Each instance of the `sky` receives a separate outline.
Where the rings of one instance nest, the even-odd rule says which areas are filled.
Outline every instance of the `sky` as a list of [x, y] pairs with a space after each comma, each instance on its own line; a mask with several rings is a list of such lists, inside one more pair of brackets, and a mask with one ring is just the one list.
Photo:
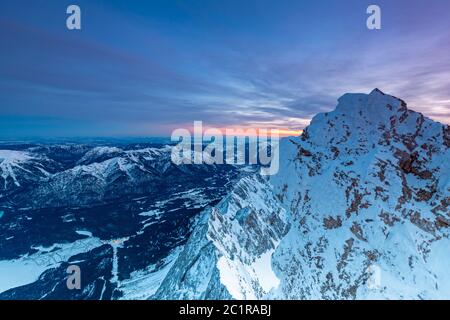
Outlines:
[[[315, 114], [334, 109], [340, 96], [347, 92], [370, 92], [374, 87], [406, 100], [410, 108], [443, 123], [450, 124], [450, 0], [398, 0], [319, 0], [313, 1], [289, 0], [106, 0], [1, 0], [0, 5], [0, 138], [46, 137], [139, 136], [168, 136], [175, 128], [191, 128], [194, 121], [202, 121], [205, 127], [275, 128], [295, 131], [303, 129]], [[81, 30], [68, 30], [66, 26], [66, 7], [76, 3], [81, 9]], [[382, 30], [369, 30], [366, 26], [367, 8], [372, 3], [381, 7]]]

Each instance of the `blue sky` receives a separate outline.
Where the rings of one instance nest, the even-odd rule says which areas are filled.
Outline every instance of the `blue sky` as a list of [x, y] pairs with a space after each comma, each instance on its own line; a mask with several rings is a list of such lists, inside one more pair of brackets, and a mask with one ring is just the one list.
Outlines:
[[[450, 2], [446, 0], [424, 1], [408, 1], [320, 0], [316, 1], [258, 0], [193, 0], [109, 1], [11, 0], [0, 3], [0, 137], [17, 138], [30, 136], [55, 137], [86, 136], [168, 136], [174, 128], [192, 126], [193, 120], [202, 120], [205, 125], [219, 127], [233, 126], [302, 129], [316, 113], [333, 109], [339, 96], [346, 92], [369, 92], [376, 87], [406, 100], [410, 107], [444, 123], [450, 123]], [[382, 30], [372, 32], [366, 28], [366, 9], [369, 4], [378, 4], [382, 11]], [[66, 7], [71, 4], [80, 5], [82, 13], [82, 31], [66, 30]]]

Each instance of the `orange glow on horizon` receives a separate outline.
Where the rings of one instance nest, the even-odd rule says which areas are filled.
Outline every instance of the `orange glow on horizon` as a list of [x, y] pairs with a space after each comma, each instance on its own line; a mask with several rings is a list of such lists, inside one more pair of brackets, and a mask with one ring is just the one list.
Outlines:
[[275, 129], [278, 131], [279, 135], [283, 137], [292, 136], [300, 136], [302, 134], [303, 130], [299, 130], [281, 129]]
[[[230, 135], [239, 136], [259, 136], [263, 134], [259, 131], [263, 129], [268, 136], [272, 135], [272, 133], [276, 133], [281, 137], [296, 136], [300, 136], [304, 130], [293, 130], [285, 128], [261, 128], [243, 127], [239, 127], [235, 128], [231, 127], [229, 128], [218, 128], [224, 136]], [[255, 132], [257, 134], [251, 134], [251, 131]], [[209, 129], [205, 128], [204, 132]]]
[[[202, 134], [208, 133], [213, 135], [215, 130], [219, 130], [223, 136], [261, 136], [265, 134], [270, 137], [272, 133], [276, 134], [280, 137], [299, 136], [302, 134], [303, 130], [295, 130], [287, 128], [256, 127], [246, 125], [246, 126], [215, 127], [209, 126], [203, 124], [201, 128]], [[194, 135], [194, 126], [190, 125], [185, 127]], [[264, 130], [266, 132], [260, 132]]]

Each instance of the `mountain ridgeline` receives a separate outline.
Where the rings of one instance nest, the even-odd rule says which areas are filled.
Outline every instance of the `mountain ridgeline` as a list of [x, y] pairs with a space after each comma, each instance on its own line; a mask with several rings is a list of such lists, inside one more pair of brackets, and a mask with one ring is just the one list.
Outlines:
[[[262, 177], [255, 168], [226, 165], [176, 165], [170, 161], [171, 147], [69, 144], [11, 146], [0, 153], [0, 299], [450, 299], [450, 238], [450, 128], [409, 109], [404, 101], [375, 89], [369, 94], [346, 94], [340, 98], [335, 111], [316, 115], [301, 136], [282, 139], [279, 146], [280, 168], [276, 175]], [[66, 267], [77, 263], [84, 274], [82, 290], [69, 291], [66, 286]]]
[[447, 273], [450, 262], [450, 131], [449, 126], [432, 121], [421, 114], [408, 109], [405, 102], [376, 89], [369, 94], [344, 94], [334, 111], [316, 115], [301, 136], [282, 140], [280, 147], [280, 173], [267, 179], [256, 175], [241, 179], [232, 192], [216, 206], [203, 212], [190, 238], [153, 298], [158, 299], [436, 299], [450, 299], [450, 278]]

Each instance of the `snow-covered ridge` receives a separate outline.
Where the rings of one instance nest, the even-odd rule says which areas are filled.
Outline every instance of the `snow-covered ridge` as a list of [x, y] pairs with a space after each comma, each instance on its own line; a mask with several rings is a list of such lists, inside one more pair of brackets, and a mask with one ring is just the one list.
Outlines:
[[45, 169], [44, 163], [50, 161], [40, 156], [34, 155], [28, 152], [23, 151], [5, 150], [0, 150], [0, 176], [3, 181], [3, 189], [7, 189], [9, 185], [13, 184], [17, 187], [21, 187], [20, 178], [20, 174], [31, 175], [35, 175], [39, 177], [45, 177], [50, 174]]
[[280, 146], [280, 173], [265, 180], [257, 176], [246, 178], [237, 184], [233, 192], [216, 207], [207, 211], [155, 296], [157, 298], [184, 298], [203, 299], [207, 298], [346, 299], [450, 299], [450, 281], [446, 269], [450, 262], [449, 240], [450, 226], [450, 163], [450, 128], [408, 109], [405, 102], [376, 89], [369, 94], [347, 94], [340, 98], [337, 108], [332, 112], [316, 115], [301, 137], [283, 139]]
[[[169, 158], [170, 154], [167, 148], [148, 148], [140, 150], [123, 151], [119, 148], [105, 147], [96, 147], [86, 153], [79, 162], [79, 164], [71, 168], [63, 169], [62, 165], [50, 159], [44, 154], [38, 152], [38, 148], [30, 148], [31, 151], [0, 150], [0, 192], [3, 188], [3, 195], [13, 192], [16, 188], [23, 188], [35, 182], [42, 186], [44, 182], [48, 182], [51, 186], [55, 181], [62, 180], [75, 180], [81, 175], [90, 175], [93, 179], [104, 180], [119, 173], [125, 174], [131, 179], [134, 177], [132, 171], [138, 170], [150, 174], [154, 174], [153, 170], [163, 173], [168, 167]], [[36, 153], [32, 151], [36, 149]]]
[[[229, 166], [211, 165], [198, 166], [192, 165], [175, 165], [171, 159], [172, 146], [157, 147], [150, 147], [133, 150], [125, 150], [115, 147], [95, 147], [84, 152], [72, 166], [64, 165], [50, 159], [44, 154], [27, 151], [3, 151], [6, 156], [0, 166], [0, 198], [6, 199], [7, 203], [19, 203], [23, 206], [29, 208], [57, 207], [66, 206], [79, 206], [95, 203], [102, 203], [121, 198], [154, 192], [156, 185], [160, 192], [164, 186], [192, 184], [194, 180], [203, 176], [208, 176], [214, 172], [230, 170]], [[63, 152], [57, 159], [66, 159]], [[54, 156], [53, 152], [48, 152], [49, 156]], [[196, 178], [188, 179], [189, 175]]]
[[123, 154], [123, 150], [117, 147], [102, 146], [96, 147], [95, 147], [90, 150], [84, 154], [84, 156], [76, 163], [81, 165], [85, 164], [88, 164], [96, 162], [100, 162], [111, 158], [117, 157]]

